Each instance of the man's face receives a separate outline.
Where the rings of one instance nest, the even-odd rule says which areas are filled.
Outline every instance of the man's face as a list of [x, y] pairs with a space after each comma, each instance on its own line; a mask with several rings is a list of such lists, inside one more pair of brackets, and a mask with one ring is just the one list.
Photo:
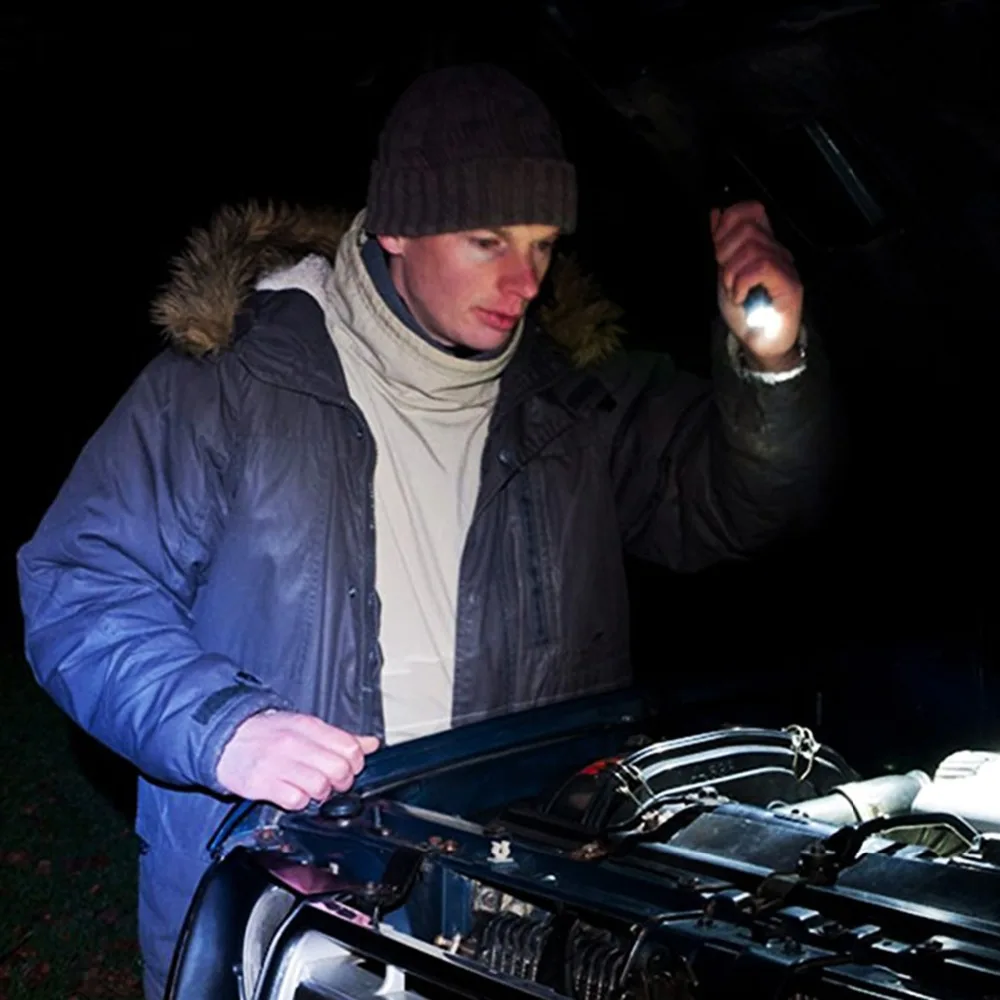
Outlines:
[[550, 263], [553, 247], [560, 230], [552, 226], [517, 225], [506, 227], [420, 237], [378, 236], [379, 244], [391, 255], [390, 269], [395, 286], [413, 314], [432, 338], [447, 346], [461, 346], [478, 352], [494, 350], [506, 344], [529, 303], [536, 296]]

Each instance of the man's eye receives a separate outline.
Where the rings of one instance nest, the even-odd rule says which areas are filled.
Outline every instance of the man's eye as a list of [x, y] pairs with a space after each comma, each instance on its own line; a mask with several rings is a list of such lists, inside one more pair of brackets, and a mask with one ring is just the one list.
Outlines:
[[555, 241], [545, 241], [537, 245], [538, 249], [543, 253], [550, 254], [553, 252], [555, 245]]
[[474, 237], [472, 240], [474, 246], [483, 250], [495, 250], [499, 245], [499, 240], [494, 237]]

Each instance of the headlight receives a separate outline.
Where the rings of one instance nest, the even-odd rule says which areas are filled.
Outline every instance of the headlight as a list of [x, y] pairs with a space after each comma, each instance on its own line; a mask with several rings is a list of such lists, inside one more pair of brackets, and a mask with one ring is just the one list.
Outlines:
[[419, 994], [407, 992], [405, 973], [392, 966], [383, 966], [354, 955], [350, 950], [319, 931], [307, 930], [299, 935], [282, 957], [275, 979], [275, 987], [264, 1000], [300, 1000], [304, 997], [314, 997], [326, 1000], [376, 1000], [387, 996], [397, 1000], [419, 1000]]
[[274, 939], [282, 924], [295, 907], [295, 897], [291, 892], [273, 884], [263, 892], [255, 904], [246, 924], [242, 952], [242, 996], [244, 1000], [254, 997], [270, 944]]

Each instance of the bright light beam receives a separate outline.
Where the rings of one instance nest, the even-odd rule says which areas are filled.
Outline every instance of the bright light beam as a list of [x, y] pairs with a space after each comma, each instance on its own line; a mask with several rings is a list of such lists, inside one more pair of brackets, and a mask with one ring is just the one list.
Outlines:
[[748, 294], [744, 303], [744, 308], [748, 327], [765, 337], [773, 338], [782, 330], [782, 320], [780, 315], [774, 307], [769, 294], [762, 285], [755, 285]]

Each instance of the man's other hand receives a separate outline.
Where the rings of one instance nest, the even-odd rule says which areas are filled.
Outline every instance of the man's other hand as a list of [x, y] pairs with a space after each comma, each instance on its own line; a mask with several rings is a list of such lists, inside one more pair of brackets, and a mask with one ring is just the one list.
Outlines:
[[[719, 271], [718, 296], [721, 313], [730, 330], [741, 343], [751, 366], [763, 370], [778, 371], [796, 366], [802, 362], [797, 346], [802, 318], [804, 291], [790, 252], [776, 240], [764, 206], [758, 202], [742, 202], [723, 210], [713, 209], [711, 213], [711, 232]], [[774, 331], [759, 331], [749, 327], [743, 306], [749, 291], [758, 284], [766, 289], [781, 320], [780, 327]]]
[[217, 766], [217, 780], [231, 793], [249, 800], [270, 802], [286, 810], [298, 810], [306, 807], [311, 800], [322, 802], [334, 792], [347, 791], [363, 768], [366, 755], [377, 749], [379, 742], [375, 737], [354, 735], [330, 725], [314, 716], [284, 711], [270, 711], [250, 717], [238, 728], [224, 750]]

